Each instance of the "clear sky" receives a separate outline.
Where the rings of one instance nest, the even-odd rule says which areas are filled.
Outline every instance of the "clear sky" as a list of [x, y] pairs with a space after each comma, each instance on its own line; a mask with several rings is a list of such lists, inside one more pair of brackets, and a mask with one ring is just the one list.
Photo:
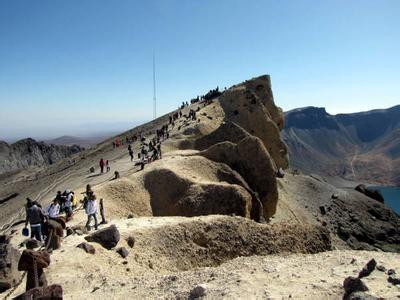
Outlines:
[[349, 112], [389, 107], [400, 103], [400, 0], [330, 0], [319, 1], [279, 0], [261, 1], [211, 0], [108, 1], [98, 0], [0, 0], [0, 139], [26, 136], [43, 137], [119, 129], [152, 118], [152, 54], [154, 48], [156, 55], [158, 114], [164, 114], [177, 107], [178, 103], [203, 93], [216, 86], [225, 87], [262, 74], [271, 74], [276, 103], [285, 110], [305, 106], [325, 106], [330, 113]]

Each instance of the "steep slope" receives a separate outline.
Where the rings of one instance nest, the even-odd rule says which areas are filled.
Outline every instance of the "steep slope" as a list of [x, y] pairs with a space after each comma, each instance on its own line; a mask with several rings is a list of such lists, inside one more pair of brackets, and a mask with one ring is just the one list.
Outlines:
[[65, 146], [49, 144], [42, 142], [38, 142], [33, 139], [30, 138], [18, 141], [10, 145], [5, 142], [0, 141], [0, 174], [17, 171], [32, 166], [50, 165], [56, 162], [79, 152], [80, 152], [84, 149], [77, 145], [69, 146]]
[[396, 185], [400, 185], [400, 142], [400, 105], [388, 109], [376, 110], [359, 113], [330, 115], [323, 108], [307, 107], [290, 111], [285, 114], [285, 128], [282, 136], [288, 146], [291, 159], [291, 166], [307, 173], [313, 172], [333, 176], [340, 176], [348, 179], [378, 183]]

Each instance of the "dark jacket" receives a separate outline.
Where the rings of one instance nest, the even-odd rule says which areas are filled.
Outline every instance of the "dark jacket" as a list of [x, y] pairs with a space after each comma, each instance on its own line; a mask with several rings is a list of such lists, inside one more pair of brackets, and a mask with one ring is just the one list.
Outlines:
[[36, 224], [42, 223], [44, 219], [45, 216], [41, 208], [40, 208], [36, 205], [34, 205], [27, 210], [28, 217], [28, 221], [29, 221], [31, 225]]

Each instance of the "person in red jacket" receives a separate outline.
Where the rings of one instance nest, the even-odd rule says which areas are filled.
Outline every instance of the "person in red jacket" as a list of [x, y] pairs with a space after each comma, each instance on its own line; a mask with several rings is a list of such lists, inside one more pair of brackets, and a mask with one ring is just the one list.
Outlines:
[[104, 171], [105, 161], [103, 159], [102, 157], [99, 163], [100, 169], [101, 169], [101, 173], [105, 172]]

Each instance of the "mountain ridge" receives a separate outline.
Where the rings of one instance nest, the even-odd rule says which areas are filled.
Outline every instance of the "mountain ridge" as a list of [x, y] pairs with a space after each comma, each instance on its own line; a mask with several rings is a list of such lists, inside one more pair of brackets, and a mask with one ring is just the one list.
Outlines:
[[324, 175], [337, 176], [353, 180], [360, 180], [379, 184], [400, 185], [400, 175], [397, 167], [400, 163], [400, 148], [399, 144], [400, 138], [400, 104], [386, 109], [376, 109], [368, 111], [345, 114], [330, 115], [325, 108], [317, 107], [307, 107], [291, 110], [285, 113], [285, 127], [283, 133], [283, 137], [288, 146], [291, 159], [291, 166], [307, 173], [314, 172]]

